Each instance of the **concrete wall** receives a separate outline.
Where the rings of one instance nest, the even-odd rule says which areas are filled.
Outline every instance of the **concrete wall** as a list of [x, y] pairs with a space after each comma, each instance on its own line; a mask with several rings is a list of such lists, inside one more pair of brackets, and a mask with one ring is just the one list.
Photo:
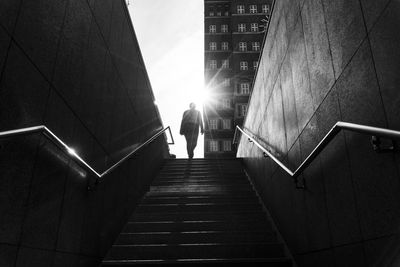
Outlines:
[[[34, 0], [0, 0], [0, 131], [43, 124], [53, 131], [96, 169], [102, 171], [121, 158], [134, 146], [146, 140], [162, 127], [140, 51], [125, 4], [124, 0]], [[162, 163], [167, 151], [165, 140], [160, 138], [111, 174], [92, 193], [85, 190], [94, 177], [75, 164], [52, 143], [38, 133], [0, 140], [0, 266], [96, 266], [107, 251], [132, 210]]]
[[[278, 0], [275, 5], [245, 125], [263, 144], [268, 145], [277, 156], [293, 169], [299, 165], [334, 124], [338, 121], [345, 121], [400, 130], [400, 96], [398, 87], [400, 83], [399, 71], [400, 67], [400, 2], [393, 0]], [[260, 150], [243, 137], [238, 148], [238, 156], [242, 157], [261, 195], [300, 266], [390, 266], [399, 264], [400, 241], [399, 236], [400, 212], [399, 153], [377, 154], [372, 150], [369, 136], [348, 132], [341, 132], [300, 177], [300, 184], [306, 183], [306, 190], [295, 189], [292, 179], [270, 160], [262, 157]]]

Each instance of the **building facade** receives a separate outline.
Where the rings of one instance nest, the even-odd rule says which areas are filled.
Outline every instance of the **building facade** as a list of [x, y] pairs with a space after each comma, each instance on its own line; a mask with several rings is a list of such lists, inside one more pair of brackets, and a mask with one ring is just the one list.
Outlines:
[[205, 0], [205, 81], [210, 99], [204, 106], [205, 135], [204, 152], [206, 158], [215, 157], [235, 157], [236, 151], [232, 144], [236, 124], [241, 125], [246, 114], [248, 101], [257, 67], [266, 26], [269, 18], [272, 0], [229, 0], [225, 1]]

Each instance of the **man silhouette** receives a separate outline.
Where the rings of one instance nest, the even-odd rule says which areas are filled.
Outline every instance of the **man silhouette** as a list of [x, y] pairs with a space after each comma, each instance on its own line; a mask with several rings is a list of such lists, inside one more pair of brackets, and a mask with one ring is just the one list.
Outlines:
[[195, 102], [189, 104], [190, 109], [185, 111], [183, 114], [182, 122], [181, 123], [180, 134], [185, 136], [187, 144], [187, 151], [189, 159], [192, 159], [194, 155], [194, 150], [196, 146], [199, 132], [199, 128], [200, 126], [202, 135], [204, 133], [202, 117], [200, 112], [196, 108]]

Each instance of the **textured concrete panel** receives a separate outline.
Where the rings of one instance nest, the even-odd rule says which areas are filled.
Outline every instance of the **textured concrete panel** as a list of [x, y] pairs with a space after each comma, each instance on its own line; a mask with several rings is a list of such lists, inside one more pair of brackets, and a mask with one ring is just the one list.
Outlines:
[[21, 230], [26, 211], [26, 204], [28, 200], [30, 187], [37, 149], [40, 137], [39, 133], [26, 137], [21, 137], [10, 139], [3, 139], [1, 142], [1, 148], [0, 153], [2, 174], [0, 180], [0, 212], [2, 215], [0, 218], [0, 242], [2, 243], [18, 245], [20, 240]]
[[303, 25], [307, 56], [310, 79], [310, 84], [314, 107], [315, 109], [320, 103], [332, 86], [334, 82], [334, 75], [331, 54], [329, 46], [325, 24], [325, 19], [321, 0], [307, 0], [303, 8], [301, 13]]
[[400, 53], [399, 49], [400, 41], [400, 35], [398, 29], [400, 25], [400, 3], [397, 1], [392, 1], [380, 19], [372, 30], [370, 36], [374, 59], [382, 96], [388, 121], [389, 128], [400, 130], [400, 109], [398, 108], [400, 104], [400, 98], [399, 89], [400, 79], [398, 74], [400, 67]]
[[37, 159], [30, 188], [29, 198], [27, 204], [27, 213], [24, 220], [20, 245], [28, 247], [40, 248], [48, 250], [55, 250], [59, 224], [60, 214], [63, 199], [63, 195], [59, 193], [63, 191], [68, 170], [69, 156], [52, 142], [48, 140], [43, 136], [41, 140], [40, 148], [37, 155]]
[[14, 1], [1, 1], [0, 4], [0, 24], [9, 34], [13, 33], [18, 16], [20, 10], [21, 0], [16, 0]]
[[43, 266], [52, 266], [54, 254], [55, 252], [53, 251], [37, 249], [25, 247], [20, 247], [18, 251], [16, 266], [17, 267]]
[[365, 257], [364, 248], [362, 243], [358, 243], [358, 244], [340, 247], [335, 248], [334, 251], [334, 259], [336, 266], [351, 267], [362, 267], [367, 266], [367, 261], [366, 263]]
[[397, 1], [385, 0], [376, 1], [374, 0], [360, 0], [362, 7], [365, 19], [365, 23], [369, 32], [381, 15], [385, 8], [387, 8], [388, 3], [392, 2], [396, 2]]
[[365, 26], [364, 25], [362, 11], [358, 0], [344, 0], [336, 1], [322, 0], [325, 13], [326, 24], [328, 32], [330, 49], [331, 49], [333, 62], [335, 73], [335, 77], [338, 78], [342, 72], [343, 68], [347, 65], [354, 54], [360, 45], [362, 41], [366, 36]]
[[380, 238], [376, 239], [367, 241], [364, 246], [366, 256], [367, 266], [371, 267], [374, 266], [399, 266], [400, 262], [399, 254], [400, 246], [400, 238], [398, 234], [387, 236]]
[[89, 5], [92, 10], [94, 15], [95, 21], [98, 25], [101, 33], [105, 40], [109, 40], [110, 31], [111, 25], [111, 17], [112, 15], [113, 3], [117, 1], [107, 0], [103, 0], [101, 1], [89, 1]]
[[98, 266], [100, 265], [102, 259], [90, 257], [86, 255], [72, 255], [68, 253], [56, 252], [55, 253], [54, 260], [53, 262], [54, 266], [61, 267], [68, 267], [72, 266], [77, 267]]
[[354, 194], [353, 178], [351, 174], [350, 163], [347, 154], [345, 141], [343, 133], [340, 133], [324, 150], [321, 154], [321, 160], [325, 181], [327, 206], [332, 240], [332, 245], [336, 246], [345, 244], [358, 242], [362, 239], [358, 212], [357, 209], [357, 200]]
[[283, 63], [280, 75], [282, 91], [283, 109], [284, 113], [286, 136], [287, 136], [286, 140], [288, 150], [293, 145], [299, 134], [297, 118], [296, 102], [295, 97], [295, 90], [293, 85], [292, 72], [290, 62], [290, 55], [288, 54], [285, 59]]
[[67, 2], [63, 0], [48, 1], [44, 0], [39, 0], [37, 1], [22, 1], [21, 12], [20, 12], [14, 35], [15, 40], [43, 74], [50, 80], [52, 75], [53, 70], [58, 48], [58, 44], [64, 19], [66, 6]]
[[15, 261], [18, 247], [16, 246], [8, 245], [4, 244], [0, 244], [0, 266], [9, 267], [14, 267], [15, 265]]
[[0, 129], [5, 130], [9, 130], [17, 128], [38, 125], [42, 124], [44, 113], [49, 92], [49, 84], [29, 61], [20, 49], [13, 44], [10, 50], [7, 62], [0, 86], [0, 114], [8, 114], [0, 117]]
[[316, 267], [318, 266], [335, 267], [334, 257], [334, 253], [330, 250], [324, 250], [322, 251], [318, 251], [311, 253], [303, 255], [294, 255], [296, 262], [299, 266]]
[[385, 119], [383, 107], [375, 74], [369, 44], [365, 41], [357, 52], [352, 61], [344, 71], [342, 75], [336, 84], [338, 91], [339, 100], [341, 109], [342, 118], [344, 121], [377, 126], [386, 127]]
[[7, 53], [8, 53], [8, 49], [10, 44], [11, 38], [0, 26], [0, 70], [4, 69], [3, 68]]
[[398, 172], [392, 155], [388, 154], [379, 154], [374, 152], [370, 144], [370, 138], [369, 136], [346, 132], [346, 140], [349, 151], [349, 155], [351, 167], [351, 171], [354, 181], [356, 196], [360, 218], [361, 229], [364, 238], [367, 239], [398, 232], [398, 226], [400, 223], [400, 197], [398, 193], [400, 189], [400, 185], [398, 177]]
[[299, 130], [300, 131], [304, 128], [308, 121], [311, 117], [314, 109], [311, 92], [306, 53], [304, 38], [304, 35], [302, 27], [301, 20], [299, 20], [294, 30], [289, 49], [291, 66], [293, 79], [293, 84], [295, 89], [296, 107]]

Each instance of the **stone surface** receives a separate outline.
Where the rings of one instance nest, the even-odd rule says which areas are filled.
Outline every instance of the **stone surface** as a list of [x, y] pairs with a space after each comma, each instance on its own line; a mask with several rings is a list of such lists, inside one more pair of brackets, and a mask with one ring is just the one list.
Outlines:
[[340, 247], [335, 248], [334, 251], [334, 259], [336, 266], [360, 267], [367, 266], [367, 262], [365, 258], [365, 254], [363, 244], [358, 243], [358, 244]]
[[15, 261], [18, 247], [16, 246], [9, 245], [5, 244], [0, 244], [0, 265], [6, 267], [11, 267], [15, 266]]
[[357, 50], [363, 40], [366, 36], [366, 32], [363, 20], [363, 16], [360, 4], [358, 0], [344, 0], [336, 1], [322, 0], [324, 11], [330, 47], [336, 79], [340, 76], [343, 70]]
[[365, 21], [368, 31], [372, 30], [371, 29], [380, 17], [381, 16], [383, 11], [388, 7], [388, 3], [392, 2], [396, 2], [397, 1], [383, 0], [379, 1], [369, 0], [360, 0], [361, 5], [364, 13]]
[[0, 4], [0, 25], [11, 35], [13, 33], [18, 16], [20, 10], [21, 0], [17, 0], [15, 1], [2, 1]]
[[[8, 35], [0, 26], [0, 70], [3, 70], [3, 68], [10, 44], [11, 39], [10, 35]], [[1, 80], [1, 76], [0, 78]]]
[[309, 72], [311, 93], [314, 107], [316, 109], [331, 88], [334, 82], [334, 76], [331, 53], [327, 36], [325, 24], [325, 18], [322, 5], [321, 0], [306, 0], [301, 12], [307, 58]]
[[400, 4], [396, 1], [392, 1], [388, 7], [383, 13], [381, 18], [372, 30], [370, 34], [371, 44], [381, 93], [388, 121], [388, 127], [394, 129], [400, 129], [400, 123], [398, 119], [400, 115], [398, 107], [400, 104], [400, 96], [398, 92], [399, 77], [398, 72], [400, 65], [400, 53], [398, 49], [400, 42], [399, 33], [396, 29], [399, 27], [400, 23], [399, 15], [400, 11]]
[[32, 64], [19, 48], [13, 43], [9, 52], [7, 67], [6, 65], [0, 85], [0, 113], [4, 115], [0, 117], [1, 126], [0, 127], [1, 130], [9, 130], [23, 127], [34, 126], [42, 124], [44, 111], [45, 111], [47, 99], [49, 92], [49, 84]]
[[55, 252], [51, 250], [44, 250], [25, 247], [20, 247], [18, 251], [18, 253], [15, 267], [43, 266], [52, 266], [54, 255]]
[[[64, 19], [67, 2], [63, 0], [57, 0], [49, 2], [45, 0], [40, 0], [36, 1], [22, 1], [21, 9], [15, 31], [14, 36], [16, 41], [27, 55], [33, 62], [33, 63], [46, 78], [50, 80], [52, 75], [57, 54], [58, 46]], [[42, 34], [37, 34], [39, 32]]]

